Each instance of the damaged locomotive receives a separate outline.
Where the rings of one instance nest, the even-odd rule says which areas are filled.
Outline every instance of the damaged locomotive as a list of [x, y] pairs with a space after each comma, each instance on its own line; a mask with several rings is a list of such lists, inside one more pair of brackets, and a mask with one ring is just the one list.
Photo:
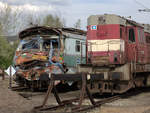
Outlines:
[[[14, 66], [16, 69], [16, 80], [19, 84], [20, 85], [26, 85], [32, 88], [40, 88], [47, 87], [50, 79], [51, 73], [59, 74], [62, 73], [76, 73], [77, 71], [77, 64], [84, 63], [86, 63], [86, 47], [85, 43], [86, 39], [86, 32], [78, 29], [70, 28], [54, 28], [42, 26], [37, 26], [39, 27], [32, 27], [24, 30], [19, 33], [20, 44], [19, 45], [15, 53], [14, 60]], [[56, 84], [60, 83], [58, 81]]]

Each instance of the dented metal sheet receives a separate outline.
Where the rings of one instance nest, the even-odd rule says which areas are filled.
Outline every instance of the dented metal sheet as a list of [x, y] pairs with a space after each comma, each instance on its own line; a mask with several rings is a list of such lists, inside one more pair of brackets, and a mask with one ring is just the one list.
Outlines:
[[[66, 38], [73, 36], [72, 38], [76, 37], [75, 40], [81, 40], [85, 42], [86, 38], [85, 37], [86, 33], [85, 31], [69, 28], [54, 28], [39, 26], [40, 27], [35, 27], [29, 28], [23, 31], [19, 34], [20, 43], [16, 51], [14, 59], [14, 64], [17, 71], [17, 75], [22, 77], [29, 81], [36, 80], [49, 80], [51, 72], [52, 73], [58, 74], [63, 73], [65, 73], [70, 71], [68, 65], [64, 60], [64, 56], [66, 58], [65, 53], [67, 49], [66, 47], [67, 47], [65, 42]], [[80, 52], [79, 51], [78, 56], [82, 56]], [[72, 61], [74, 57], [71, 56], [70, 58]], [[70, 34], [69, 36], [67, 35], [67, 36], [64, 34]], [[77, 48], [75, 47], [75, 45], [73, 49]]]

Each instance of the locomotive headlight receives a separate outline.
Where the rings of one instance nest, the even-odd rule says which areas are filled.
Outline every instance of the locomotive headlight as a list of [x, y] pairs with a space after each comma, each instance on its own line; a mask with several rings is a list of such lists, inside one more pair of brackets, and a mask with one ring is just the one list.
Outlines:
[[114, 62], [117, 62], [118, 61], [117, 57], [117, 53], [114, 53]]
[[91, 62], [91, 56], [92, 55], [88, 54], [88, 62]]

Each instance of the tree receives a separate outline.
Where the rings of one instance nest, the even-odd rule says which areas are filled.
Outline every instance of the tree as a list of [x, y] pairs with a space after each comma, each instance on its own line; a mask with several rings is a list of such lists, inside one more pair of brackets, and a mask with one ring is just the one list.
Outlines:
[[29, 12], [27, 16], [26, 14], [26, 25], [27, 23], [26, 27], [40, 26], [43, 25], [43, 15], [41, 18], [42, 13], [40, 16], [38, 13], [34, 13], [30, 12], [30, 14]]
[[74, 24], [74, 28], [81, 29], [81, 19], [78, 19], [76, 23]]
[[[50, 15], [47, 15], [44, 19], [43, 24], [44, 26], [57, 27], [63, 27], [64, 25], [61, 19], [57, 16], [53, 16], [49, 14]], [[63, 19], [63, 21], [64, 21], [64, 20]]]
[[18, 17], [22, 14], [21, 13], [18, 8], [14, 8], [8, 5], [9, 4], [4, 4], [4, 5], [0, 10], [0, 23], [3, 28], [2, 28], [4, 36], [5, 35], [7, 35], [16, 33], [18, 27], [19, 21]]
[[0, 24], [0, 54], [1, 52], [0, 57], [0, 68], [6, 69], [9, 65], [11, 65], [15, 50], [17, 46], [17, 42], [15, 45], [14, 44], [12, 48], [12, 44], [11, 46], [6, 39], [6, 37], [4, 37], [2, 29], [2, 27]]
[[8, 31], [8, 26], [10, 26], [10, 21], [9, 23], [10, 19], [11, 11], [11, 7], [6, 4], [5, 4], [3, 9], [0, 10], [1, 16], [0, 15], [0, 20], [1, 28], [3, 25], [3, 28], [2, 29], [4, 34], [8, 34], [5, 32]]

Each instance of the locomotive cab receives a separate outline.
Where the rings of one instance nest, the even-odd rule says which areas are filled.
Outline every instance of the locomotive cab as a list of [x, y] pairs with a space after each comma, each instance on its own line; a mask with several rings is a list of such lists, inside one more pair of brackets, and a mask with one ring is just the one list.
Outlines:
[[[119, 24], [119, 18], [114, 17], [116, 16], [110, 17], [105, 15], [103, 16], [91, 16], [88, 18], [88, 22], [87, 43], [88, 47], [87, 52], [88, 60], [87, 62], [92, 64], [99, 65], [103, 65], [118, 64], [122, 64], [124, 63], [125, 47], [125, 27], [121, 24]], [[111, 18], [112, 22], [110, 20]], [[117, 23], [118, 21], [118, 25]], [[98, 21], [95, 21], [96, 20]]]
[[87, 40], [88, 48], [87, 52], [88, 60], [87, 62], [93, 64], [98, 65], [102, 65], [119, 64], [123, 64], [125, 60], [124, 61], [125, 55], [125, 28], [123, 24], [124, 23], [125, 25], [125, 22], [119, 23], [120, 19], [115, 16], [104, 15], [102, 16], [97, 16], [93, 15], [95, 16], [90, 16], [88, 19], [88, 25], [87, 30], [88, 28], [87, 36]]
[[[20, 83], [22, 85], [26, 85], [32, 88], [47, 88], [48, 85], [51, 78], [51, 74], [53, 74], [76, 73], [77, 69], [76, 68], [77, 64], [86, 62], [85, 45], [81, 45], [86, 42], [85, 41], [86, 37], [85, 39], [86, 32], [78, 29], [70, 28], [54, 28], [43, 26], [34, 26], [36, 27], [31, 27], [24, 30], [19, 33], [19, 37], [20, 41], [19, 45], [15, 53], [14, 59], [13, 63], [16, 70], [16, 82]], [[61, 82], [56, 81], [58, 82], [54, 85], [56, 85]], [[77, 46], [77, 50], [76, 52], [76, 48]]]
[[143, 64], [147, 62], [146, 59], [146, 45], [144, 32], [144, 28], [142, 25], [135, 22], [131, 20], [128, 20], [122, 17], [115, 15], [110, 15], [104, 14], [106, 15], [98, 15], [90, 16], [88, 19], [88, 23], [87, 42], [88, 48], [87, 52], [88, 60], [87, 62], [92, 64], [101, 65], [115, 65], [119, 64], [120, 65], [131, 62], [135, 63], [139, 63]]
[[19, 45], [15, 53], [14, 60], [14, 65], [16, 69], [16, 82], [20, 83], [22, 85], [26, 84], [27, 85], [30, 87], [35, 88], [47, 87], [48, 83], [49, 83], [50, 77], [49, 73], [64, 73], [65, 68], [64, 66], [64, 62], [62, 56], [63, 47], [62, 47], [60, 31], [56, 29], [40, 26], [38, 27], [33, 27], [26, 29], [19, 33], [19, 37], [20, 41]]

